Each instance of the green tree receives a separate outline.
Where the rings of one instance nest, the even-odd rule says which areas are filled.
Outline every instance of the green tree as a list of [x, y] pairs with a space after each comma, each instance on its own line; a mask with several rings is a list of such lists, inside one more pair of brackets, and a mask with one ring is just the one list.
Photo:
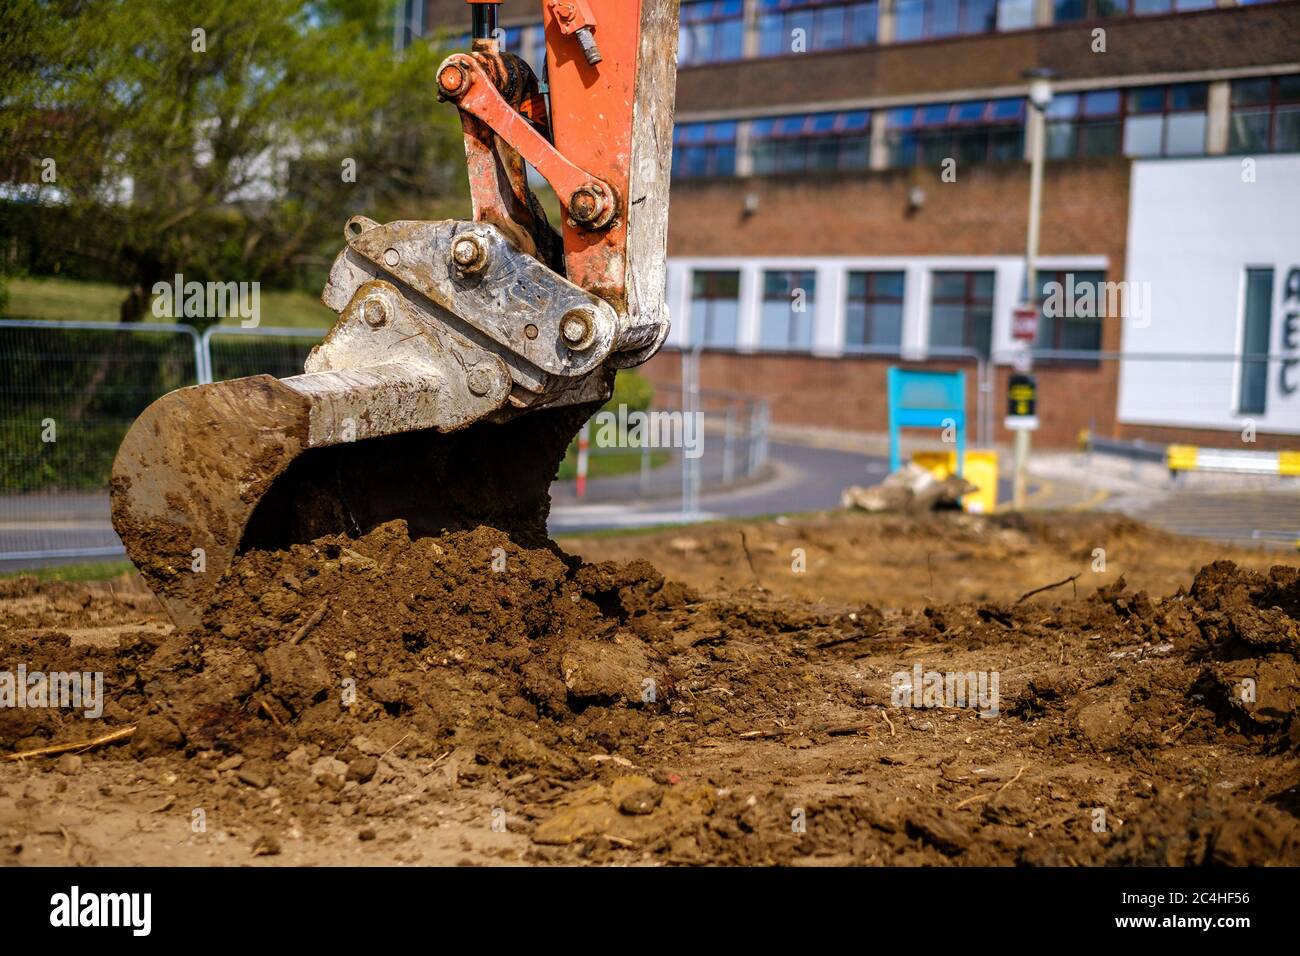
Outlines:
[[188, 279], [257, 280], [282, 284], [309, 271], [319, 277], [339, 246], [347, 216], [436, 218], [466, 213], [463, 153], [455, 109], [436, 101], [435, 70], [444, 50], [425, 42], [398, 53], [392, 49], [392, 0], [4, 0], [0, 29], [0, 171], [34, 192], [47, 224], [40, 239], [64, 254], [97, 262], [132, 288], [120, 309], [124, 321], [143, 315], [154, 284], [180, 272]]

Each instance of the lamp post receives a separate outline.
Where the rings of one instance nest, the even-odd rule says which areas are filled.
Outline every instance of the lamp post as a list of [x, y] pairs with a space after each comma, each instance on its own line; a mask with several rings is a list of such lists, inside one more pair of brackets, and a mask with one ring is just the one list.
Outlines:
[[[1050, 68], [1037, 68], [1024, 71], [1023, 75], [1028, 81], [1028, 99], [1030, 110], [1027, 120], [1027, 132], [1029, 136], [1031, 176], [1025, 262], [1025, 294], [1022, 300], [1025, 308], [1033, 307], [1036, 323], [1038, 291], [1036, 262], [1038, 255], [1045, 146], [1045, 113], [1053, 98], [1052, 81], [1056, 74]], [[1026, 474], [1031, 442], [1031, 433], [1038, 423], [1035, 416], [1008, 416], [1007, 426], [1015, 429], [1014, 448], [1013, 507], [1018, 510], [1024, 507], [1026, 493]], [[1019, 344], [1015, 361], [1015, 370], [1026, 377], [1032, 369], [1032, 334], [1026, 336], [1013, 327]]]

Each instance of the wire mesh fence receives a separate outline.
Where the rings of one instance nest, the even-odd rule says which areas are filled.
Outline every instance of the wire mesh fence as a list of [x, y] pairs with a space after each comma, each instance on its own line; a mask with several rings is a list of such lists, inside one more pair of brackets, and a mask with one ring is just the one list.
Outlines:
[[172, 389], [197, 383], [203, 363], [197, 332], [183, 326], [32, 322], [0, 320], [0, 563], [47, 557], [107, 555], [121, 550], [108, 520], [107, 484], [115, 452], [131, 423], [152, 401]]
[[[114, 456], [131, 423], [149, 404], [174, 388], [259, 374], [283, 378], [301, 373], [309, 351], [324, 337], [319, 329], [211, 327], [201, 335], [190, 326], [0, 320], [0, 571], [23, 569], [50, 561], [117, 556], [124, 552], [110, 522], [108, 488]], [[593, 464], [587, 500], [618, 501], [679, 495], [688, 470], [704, 488], [741, 481], [760, 473], [767, 460], [767, 407], [764, 401], [729, 392], [701, 390], [687, 416], [671, 397], [629, 418], [615, 410], [613, 426], [602, 431], [597, 420], [589, 452]], [[562, 465], [560, 479], [574, 477], [576, 453]]]
[[205, 331], [202, 341], [207, 364], [207, 381], [219, 381], [260, 374], [267, 374], [280, 378], [301, 374], [307, 357], [312, 348], [323, 339], [324, 330], [288, 328], [243, 328], [214, 326]]
[[[763, 475], [768, 458], [769, 408], [765, 400], [725, 390], [700, 389], [696, 399], [684, 413], [680, 395], [659, 393], [653, 405], [645, 409], [604, 409], [588, 422], [590, 477], [583, 499], [593, 502], [680, 498], [684, 482], [697, 482], [702, 490], [732, 485]], [[561, 468], [560, 479], [574, 478], [576, 470], [576, 445]]]

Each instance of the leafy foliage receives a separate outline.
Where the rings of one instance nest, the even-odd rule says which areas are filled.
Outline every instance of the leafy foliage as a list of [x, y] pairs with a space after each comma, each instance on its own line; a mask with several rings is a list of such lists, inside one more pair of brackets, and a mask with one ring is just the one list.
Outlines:
[[338, 247], [347, 216], [360, 212], [377, 219], [464, 214], [464, 163], [456, 111], [436, 101], [435, 71], [444, 52], [434, 43], [418, 43], [398, 54], [391, 46], [391, 0], [51, 0], [5, 0], [0, 45], [0, 162], [26, 202], [43, 211], [26, 222], [45, 260], [88, 260], [135, 288], [123, 307], [123, 318], [138, 318], [153, 283], [180, 271], [190, 280], [320, 281]]

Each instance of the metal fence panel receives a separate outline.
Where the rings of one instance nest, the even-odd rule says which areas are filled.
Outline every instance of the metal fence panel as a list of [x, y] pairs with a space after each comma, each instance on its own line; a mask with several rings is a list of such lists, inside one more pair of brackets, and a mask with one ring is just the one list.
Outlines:
[[[285, 377], [301, 373], [308, 353], [324, 334], [319, 329], [213, 327], [200, 337], [191, 326], [0, 320], [0, 571], [47, 559], [102, 556], [122, 552], [109, 521], [107, 485], [116, 448], [135, 417], [153, 400], [180, 386], [258, 374]], [[1291, 355], [1155, 354], [1104, 352], [1035, 352], [1037, 361], [1120, 365], [1116, 394], [1110, 398], [1121, 422], [1222, 429], [1223, 409], [1250, 398], [1260, 408], [1237, 409], [1241, 421], [1265, 431], [1275, 422], [1294, 420], [1277, 396], [1282, 382], [1294, 380], [1296, 359]], [[704, 454], [688, 461], [681, 448], [591, 446], [591, 456], [634, 456], [635, 466], [592, 487], [589, 496], [613, 501], [687, 494], [694, 501], [701, 487], [733, 483], [760, 473], [767, 462], [769, 408], [765, 402], [746, 395], [701, 388], [693, 375], [694, 386], [681, 396], [661, 392], [651, 411], [697, 410], [703, 416]], [[978, 432], [991, 437], [994, 408], [992, 391], [997, 369], [1011, 356], [994, 356], [992, 362], [964, 350], [934, 350], [931, 358], [974, 360], [979, 384], [975, 423]], [[1251, 391], [1246, 380], [1252, 373], [1266, 386]]]
[[219, 381], [260, 374], [269, 374], [279, 379], [303, 373], [305, 361], [311, 349], [323, 339], [326, 330], [266, 327], [247, 329], [215, 326], [204, 332], [203, 341], [207, 364], [207, 381]]
[[113, 458], [129, 425], [152, 401], [174, 388], [197, 383], [202, 362], [194, 329], [182, 326], [96, 324], [0, 320], [0, 567], [46, 557], [99, 556], [120, 553], [121, 547], [109, 523], [107, 489]]

